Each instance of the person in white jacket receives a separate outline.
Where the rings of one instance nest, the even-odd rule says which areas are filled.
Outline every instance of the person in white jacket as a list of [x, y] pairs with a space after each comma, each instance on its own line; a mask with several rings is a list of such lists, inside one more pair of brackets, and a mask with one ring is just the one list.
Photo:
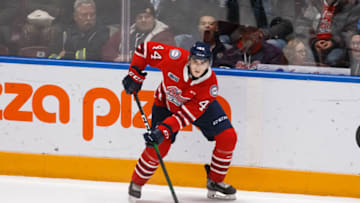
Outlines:
[[121, 61], [129, 61], [129, 59], [140, 44], [144, 42], [153, 41], [160, 42], [166, 44], [172, 45], [176, 45], [174, 35], [171, 31], [168, 25], [160, 21], [156, 18], [155, 11], [153, 6], [149, 0], [133, 0], [131, 5], [133, 6], [131, 10], [131, 18], [134, 22], [130, 28], [130, 33], [129, 52], [124, 54], [120, 53], [120, 49], [122, 45], [122, 39], [121, 38], [123, 30], [120, 30], [113, 35], [106, 44], [103, 49], [103, 60], [120, 62]]

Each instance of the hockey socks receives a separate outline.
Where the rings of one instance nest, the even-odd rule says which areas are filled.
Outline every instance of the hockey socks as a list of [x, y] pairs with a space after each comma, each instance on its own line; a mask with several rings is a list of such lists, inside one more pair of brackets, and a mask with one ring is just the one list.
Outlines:
[[[132, 182], [133, 182], [137, 185], [142, 186], [150, 179], [160, 164], [155, 151], [154, 148], [146, 147], [142, 154], [141, 155], [134, 170], [132, 177]], [[158, 146], [162, 158], [165, 156], [169, 150], [171, 144], [171, 140], [165, 140], [163, 143]]]
[[136, 199], [139, 199], [141, 196], [141, 191], [142, 187], [151, 177], [156, 170], [159, 164], [156, 159], [152, 158], [149, 154], [148, 150], [148, 146], [144, 151], [139, 159], [135, 168], [132, 176], [132, 180], [130, 183], [128, 190], [129, 198], [129, 202], [136, 202]]
[[210, 170], [208, 175], [210, 179], [216, 182], [222, 182], [224, 179], [230, 166], [232, 158], [233, 150], [234, 150], [237, 138], [234, 129], [230, 128], [215, 136], [216, 144], [215, 148], [213, 151], [213, 153], [211, 161]]
[[224, 131], [215, 137], [216, 143], [215, 149], [214, 149], [211, 161], [211, 165], [204, 165], [207, 173], [207, 186], [208, 192], [207, 196], [211, 199], [234, 200], [236, 199], [236, 189], [232, 186], [223, 182], [231, 163], [232, 155], [236, 144], [237, 138], [235, 131], [231, 128]]

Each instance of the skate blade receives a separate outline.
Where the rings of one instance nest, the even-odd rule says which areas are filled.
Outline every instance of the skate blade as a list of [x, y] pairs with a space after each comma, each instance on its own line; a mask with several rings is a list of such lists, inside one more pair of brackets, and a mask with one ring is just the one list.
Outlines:
[[236, 200], [236, 194], [223, 194], [219, 192], [215, 191], [208, 190], [208, 192], [207, 196], [209, 199], [224, 200]]
[[133, 196], [129, 195], [128, 198], [128, 203], [136, 203], [138, 199], [139, 198], [137, 198]]

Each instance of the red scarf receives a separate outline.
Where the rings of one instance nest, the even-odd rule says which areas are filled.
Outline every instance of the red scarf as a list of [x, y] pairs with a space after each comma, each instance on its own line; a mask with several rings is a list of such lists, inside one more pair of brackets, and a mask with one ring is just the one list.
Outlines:
[[330, 6], [327, 2], [327, 0], [323, 0], [323, 6], [322, 13], [318, 29], [317, 34], [317, 39], [321, 40], [328, 40], [332, 38], [331, 29], [331, 23], [336, 7], [338, 4], [339, 0], [335, 0]]

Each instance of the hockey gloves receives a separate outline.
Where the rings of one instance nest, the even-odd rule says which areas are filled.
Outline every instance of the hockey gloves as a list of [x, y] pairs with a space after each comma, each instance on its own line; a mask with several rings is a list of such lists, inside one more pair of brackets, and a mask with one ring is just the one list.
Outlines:
[[129, 68], [129, 72], [128, 75], [124, 78], [122, 82], [126, 93], [129, 94], [136, 94], [141, 89], [142, 85], [143, 82], [147, 73], [142, 71], [136, 66], [132, 66]]
[[164, 140], [165, 139], [171, 139], [169, 138], [173, 135], [172, 131], [169, 126], [160, 124], [155, 129], [150, 132], [147, 132], [143, 135], [146, 143], [146, 146], [151, 147], [153, 147], [153, 144], [157, 144], [157, 145], [161, 144]]

